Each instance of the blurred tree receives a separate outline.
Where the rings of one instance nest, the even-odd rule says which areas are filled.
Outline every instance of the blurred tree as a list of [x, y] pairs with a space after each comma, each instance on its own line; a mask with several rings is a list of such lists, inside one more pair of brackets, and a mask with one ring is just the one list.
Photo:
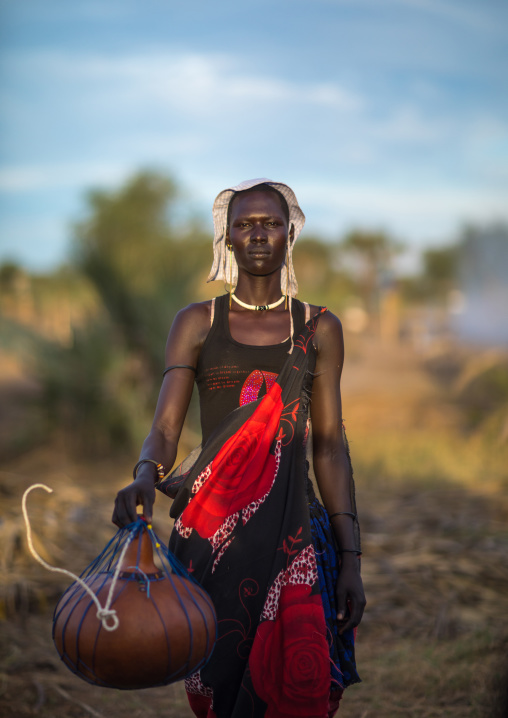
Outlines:
[[333, 244], [326, 242], [315, 236], [301, 238], [295, 246], [294, 255], [294, 264], [299, 286], [299, 292], [298, 297], [313, 304], [326, 306], [333, 311], [340, 314], [344, 307], [347, 299], [354, 290], [354, 282], [349, 274], [336, 260], [336, 248]]
[[36, 370], [42, 385], [48, 425], [63, 434], [67, 446], [78, 452], [104, 453], [116, 449], [136, 451], [149, 426], [162, 376], [166, 337], [174, 316], [179, 309], [195, 299], [196, 277], [202, 277], [211, 256], [211, 240], [192, 223], [179, 228], [173, 220], [178, 193], [175, 183], [169, 178], [155, 172], [146, 171], [137, 174], [116, 191], [94, 190], [88, 192], [85, 216], [73, 226], [73, 256], [76, 267], [92, 284], [102, 305], [88, 321], [72, 326], [72, 340], [66, 345], [51, 342], [41, 354]]
[[152, 395], [150, 383], [146, 376], [141, 363], [128, 353], [115, 336], [115, 327], [103, 318], [75, 331], [72, 344], [66, 347], [56, 343], [39, 343], [37, 373], [42, 382], [42, 398], [45, 411], [46, 430], [51, 435], [55, 432], [69, 452], [89, 456], [107, 454], [116, 449], [136, 451], [147, 430], [150, 414], [147, 398]]
[[377, 311], [380, 290], [385, 286], [393, 281], [392, 261], [395, 255], [402, 251], [403, 246], [383, 232], [353, 230], [345, 236], [339, 245], [341, 252], [352, 257], [354, 263], [351, 268], [357, 276], [358, 286], [366, 307], [369, 312], [373, 313]]
[[421, 269], [418, 274], [402, 277], [399, 283], [404, 299], [410, 304], [421, 304], [448, 305], [450, 300], [450, 292], [458, 287], [458, 271], [461, 251], [459, 243], [440, 247], [433, 247], [423, 251], [421, 255]]
[[22, 277], [25, 273], [17, 263], [10, 261], [5, 261], [0, 267], [0, 293], [16, 291], [16, 286], [21, 275]]
[[457, 275], [458, 255], [458, 247], [455, 245], [445, 247], [428, 249], [422, 254], [423, 266], [423, 273], [429, 282], [438, 285], [449, 285], [456, 280]]
[[459, 248], [458, 244], [444, 247], [428, 249], [422, 254], [423, 268], [422, 279], [426, 295], [438, 300], [447, 299], [451, 290], [456, 287], [458, 278]]
[[74, 255], [80, 268], [94, 283], [117, 329], [121, 334], [127, 348], [140, 356], [146, 365], [146, 370], [155, 377], [160, 371], [167, 332], [176, 311], [190, 301], [188, 294], [192, 279], [203, 263], [203, 237], [194, 240], [175, 229], [171, 216], [178, 193], [175, 183], [170, 178], [155, 172], [145, 171], [136, 175], [117, 191], [93, 190], [88, 193], [88, 216], [74, 225]]

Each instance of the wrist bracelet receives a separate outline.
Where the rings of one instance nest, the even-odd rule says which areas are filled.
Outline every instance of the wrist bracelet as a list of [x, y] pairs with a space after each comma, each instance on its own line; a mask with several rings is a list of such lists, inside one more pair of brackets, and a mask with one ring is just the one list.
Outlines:
[[143, 458], [138, 461], [134, 467], [133, 472], [133, 478], [136, 479], [138, 470], [140, 466], [144, 463], [152, 463], [156, 467], [157, 477], [157, 481], [154, 483], [157, 483], [163, 479], [166, 473], [163, 465], [153, 459]]
[[329, 520], [330, 520], [335, 517], [341, 515], [346, 515], [352, 517], [353, 519], [357, 519], [357, 514], [356, 514], [352, 512], [344, 511], [340, 511], [342, 512], [336, 512], [330, 515], [329, 516]]

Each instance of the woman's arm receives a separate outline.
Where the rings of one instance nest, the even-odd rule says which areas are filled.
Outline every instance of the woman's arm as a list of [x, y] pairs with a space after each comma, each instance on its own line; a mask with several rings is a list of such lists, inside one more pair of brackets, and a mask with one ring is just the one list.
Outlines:
[[[313, 384], [311, 408], [313, 447], [313, 466], [318, 486], [324, 506], [329, 516], [339, 512], [352, 512], [350, 491], [349, 464], [342, 436], [342, 418], [340, 382], [344, 358], [344, 343], [341, 323], [334, 314], [327, 312], [321, 317], [315, 337], [317, 351], [316, 374]], [[341, 632], [356, 625], [360, 622], [366, 602], [356, 553], [343, 549], [355, 549], [353, 519], [346, 514], [341, 513], [330, 520], [339, 549], [341, 564], [337, 585], [338, 617], [341, 627]]]
[[[178, 443], [192, 393], [195, 375], [191, 369], [178, 368], [170, 371], [164, 376], [151, 429], [141, 448], [140, 458], [152, 459], [162, 464], [167, 472], [172, 468], [176, 458]], [[199, 354], [210, 327], [210, 301], [199, 304], [193, 304], [180, 311], [176, 316], [168, 336], [165, 355], [165, 367], [180, 364], [196, 367]], [[117, 526], [123, 526], [137, 519], [136, 506], [142, 504], [144, 516], [151, 521], [153, 504], [155, 500], [155, 483], [157, 479], [156, 466], [147, 462], [140, 465], [135, 480], [117, 493], [112, 520]]]

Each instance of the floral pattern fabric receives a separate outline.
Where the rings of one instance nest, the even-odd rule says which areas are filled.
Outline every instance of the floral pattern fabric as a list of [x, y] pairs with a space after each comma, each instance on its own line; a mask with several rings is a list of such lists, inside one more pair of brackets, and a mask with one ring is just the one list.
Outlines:
[[348, 664], [348, 680], [339, 664], [331, 668], [331, 661], [345, 647], [336, 645], [340, 638], [325, 615], [319, 566], [322, 556], [316, 557], [307, 489], [305, 446], [309, 399], [316, 359], [312, 341], [322, 310], [304, 328], [277, 379], [267, 382], [267, 394], [234, 410], [210, 437], [192, 465], [179, 474], [182, 485], [170, 511], [176, 520], [169, 547], [211, 595], [219, 620], [219, 636], [210, 662], [185, 682], [191, 706], [198, 718], [329, 718], [344, 686], [359, 679]]

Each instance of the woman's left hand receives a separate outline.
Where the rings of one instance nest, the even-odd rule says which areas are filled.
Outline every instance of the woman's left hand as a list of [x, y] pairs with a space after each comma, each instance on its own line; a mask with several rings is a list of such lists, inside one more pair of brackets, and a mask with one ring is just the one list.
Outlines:
[[339, 635], [349, 629], [356, 627], [361, 621], [366, 603], [362, 579], [360, 574], [358, 557], [355, 554], [343, 555], [336, 586], [337, 610], [337, 615], [339, 626]]

